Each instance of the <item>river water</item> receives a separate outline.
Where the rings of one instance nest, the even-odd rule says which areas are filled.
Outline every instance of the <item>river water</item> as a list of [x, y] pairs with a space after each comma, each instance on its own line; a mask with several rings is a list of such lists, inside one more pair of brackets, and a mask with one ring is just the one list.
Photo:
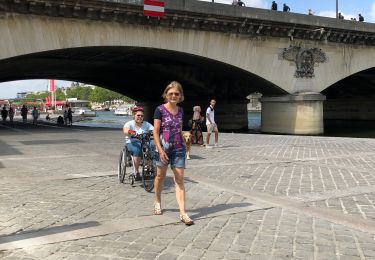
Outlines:
[[[362, 138], [375, 138], [375, 122], [371, 121], [350, 121], [334, 120], [324, 121], [325, 129], [324, 136], [357, 137]], [[112, 111], [97, 111], [97, 117], [92, 117], [91, 120], [85, 121], [81, 121], [74, 124], [76, 125], [96, 127], [117, 128], [122, 128], [125, 123], [133, 118], [130, 116], [118, 116], [114, 115]], [[248, 125], [249, 133], [260, 133], [261, 123], [261, 113], [257, 112], [248, 112]]]
[[[122, 128], [125, 122], [126, 122], [132, 119], [132, 117], [130, 116], [117, 116], [111, 111], [97, 111], [97, 117], [94, 117], [90, 118], [91, 120], [77, 122], [75, 125], [88, 126], [95, 127], [118, 128]], [[261, 122], [261, 120], [260, 113], [256, 112], [249, 112], [248, 116], [249, 120], [249, 129], [257, 131], [260, 130]]]

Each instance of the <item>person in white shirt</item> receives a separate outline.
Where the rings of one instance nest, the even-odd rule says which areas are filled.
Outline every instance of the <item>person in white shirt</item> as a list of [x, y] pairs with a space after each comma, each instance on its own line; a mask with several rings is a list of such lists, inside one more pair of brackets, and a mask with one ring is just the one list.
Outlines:
[[143, 107], [136, 106], [138, 107], [133, 108], [133, 120], [126, 122], [123, 128], [123, 132], [126, 137], [126, 144], [128, 149], [132, 155], [134, 160], [134, 165], [136, 177], [137, 182], [142, 179], [139, 172], [139, 168], [141, 160], [142, 155], [141, 144], [140, 140], [133, 138], [132, 139], [132, 135], [146, 133], [144, 132], [149, 132], [153, 130], [153, 125], [148, 122], [144, 121], [144, 111]]
[[218, 144], [218, 129], [217, 125], [215, 121], [215, 117], [214, 110], [216, 104], [216, 100], [214, 99], [213, 98], [210, 102], [210, 106], [207, 108], [206, 113], [206, 123], [207, 127], [206, 146], [207, 148], [211, 148], [209, 144], [210, 140], [211, 133], [214, 132], [215, 134], [215, 145], [217, 148]]

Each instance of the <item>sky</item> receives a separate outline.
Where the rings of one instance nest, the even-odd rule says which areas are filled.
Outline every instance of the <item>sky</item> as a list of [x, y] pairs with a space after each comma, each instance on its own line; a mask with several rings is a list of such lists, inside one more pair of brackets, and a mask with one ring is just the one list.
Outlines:
[[[314, 15], [330, 17], [335, 17], [336, 4], [336, 0], [287, 0], [283, 1], [275, 0], [278, 4], [278, 10], [282, 9], [283, 4], [286, 3], [290, 8], [292, 12], [307, 14], [308, 9], [312, 9]], [[366, 22], [375, 23], [375, 0], [339, 0], [339, 10], [346, 19], [349, 19], [355, 17], [357, 18], [360, 12], [364, 17]], [[39, 91], [46, 90], [47, 80], [28, 80], [26, 81], [17, 81], [0, 83], [0, 99], [5, 98], [15, 98], [18, 92], [33, 91]], [[247, 7], [252, 7], [270, 9], [272, 0], [243, 0]], [[56, 81], [56, 85], [60, 87], [65, 86], [70, 86], [71, 82], [65, 81]], [[231, 4], [233, 0], [214, 0], [216, 3]], [[212, 0], [201, 0], [211, 2]]]

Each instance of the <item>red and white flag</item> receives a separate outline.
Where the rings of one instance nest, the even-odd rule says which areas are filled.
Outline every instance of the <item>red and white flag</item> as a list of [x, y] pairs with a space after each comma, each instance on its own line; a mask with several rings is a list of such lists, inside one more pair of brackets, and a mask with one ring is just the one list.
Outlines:
[[164, 1], [154, 0], [144, 0], [144, 15], [147, 16], [161, 17], [164, 16], [164, 9], [165, 5]]
[[55, 87], [54, 80], [49, 80], [48, 89], [48, 91], [53, 92], [55, 91]]

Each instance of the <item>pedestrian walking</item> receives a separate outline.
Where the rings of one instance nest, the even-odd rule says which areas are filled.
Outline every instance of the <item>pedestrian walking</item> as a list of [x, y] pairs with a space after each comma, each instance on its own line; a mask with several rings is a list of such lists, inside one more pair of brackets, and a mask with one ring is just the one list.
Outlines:
[[283, 12], [290, 12], [290, 8], [285, 2], [283, 5]]
[[65, 109], [63, 113], [64, 123], [64, 125], [66, 125], [68, 124], [68, 112], [66, 108]]
[[69, 125], [72, 125], [72, 119], [73, 115], [72, 117], [72, 111], [70, 107], [69, 108], [67, 112], [67, 116], [69, 123]]
[[36, 107], [35, 105], [34, 108], [32, 112], [33, 121], [33, 125], [37, 125], [37, 121], [39, 117], [39, 112]]
[[9, 115], [10, 124], [13, 124], [13, 120], [15, 112], [13, 107], [11, 106], [10, 105], [8, 113]]
[[363, 22], [364, 22], [364, 18], [360, 13], [358, 16], [358, 21]]
[[217, 125], [215, 121], [215, 114], [214, 109], [216, 105], [216, 100], [214, 99], [213, 98], [210, 102], [210, 104], [206, 111], [206, 121], [207, 129], [206, 144], [206, 148], [211, 148], [210, 144], [209, 146], [210, 138], [211, 135], [214, 131], [215, 135], [215, 145], [213, 146], [217, 147], [218, 145], [218, 129]]
[[27, 118], [28, 110], [26, 106], [24, 104], [21, 109], [21, 114], [23, 121], [23, 123], [27, 123]]
[[191, 131], [190, 132], [192, 136], [192, 144], [196, 144], [203, 145], [203, 141], [202, 122], [203, 118], [201, 115], [201, 107], [199, 106], [194, 106], [193, 109], [194, 114], [193, 115], [191, 127]]
[[271, 10], [277, 11], [278, 7], [276, 2], [274, 1], [272, 1]]
[[6, 106], [4, 105], [2, 110], [1, 111], [1, 115], [3, 122], [4, 126], [6, 122], [6, 118], [8, 117], [8, 110], [6, 110]]
[[173, 81], [165, 89], [162, 96], [165, 103], [156, 108], [154, 114], [154, 129], [153, 134], [156, 147], [155, 159], [157, 168], [157, 175], [155, 179], [155, 191], [154, 214], [157, 215], [162, 215], [161, 200], [161, 195], [167, 170], [169, 163], [173, 172], [175, 185], [177, 204], [178, 202], [180, 216], [180, 220], [187, 225], [191, 225], [194, 224], [193, 220], [188, 216], [185, 210], [185, 194], [184, 179], [185, 157], [186, 150], [182, 135], [183, 109], [178, 104], [184, 100], [184, 96], [182, 87], [180, 83]]

